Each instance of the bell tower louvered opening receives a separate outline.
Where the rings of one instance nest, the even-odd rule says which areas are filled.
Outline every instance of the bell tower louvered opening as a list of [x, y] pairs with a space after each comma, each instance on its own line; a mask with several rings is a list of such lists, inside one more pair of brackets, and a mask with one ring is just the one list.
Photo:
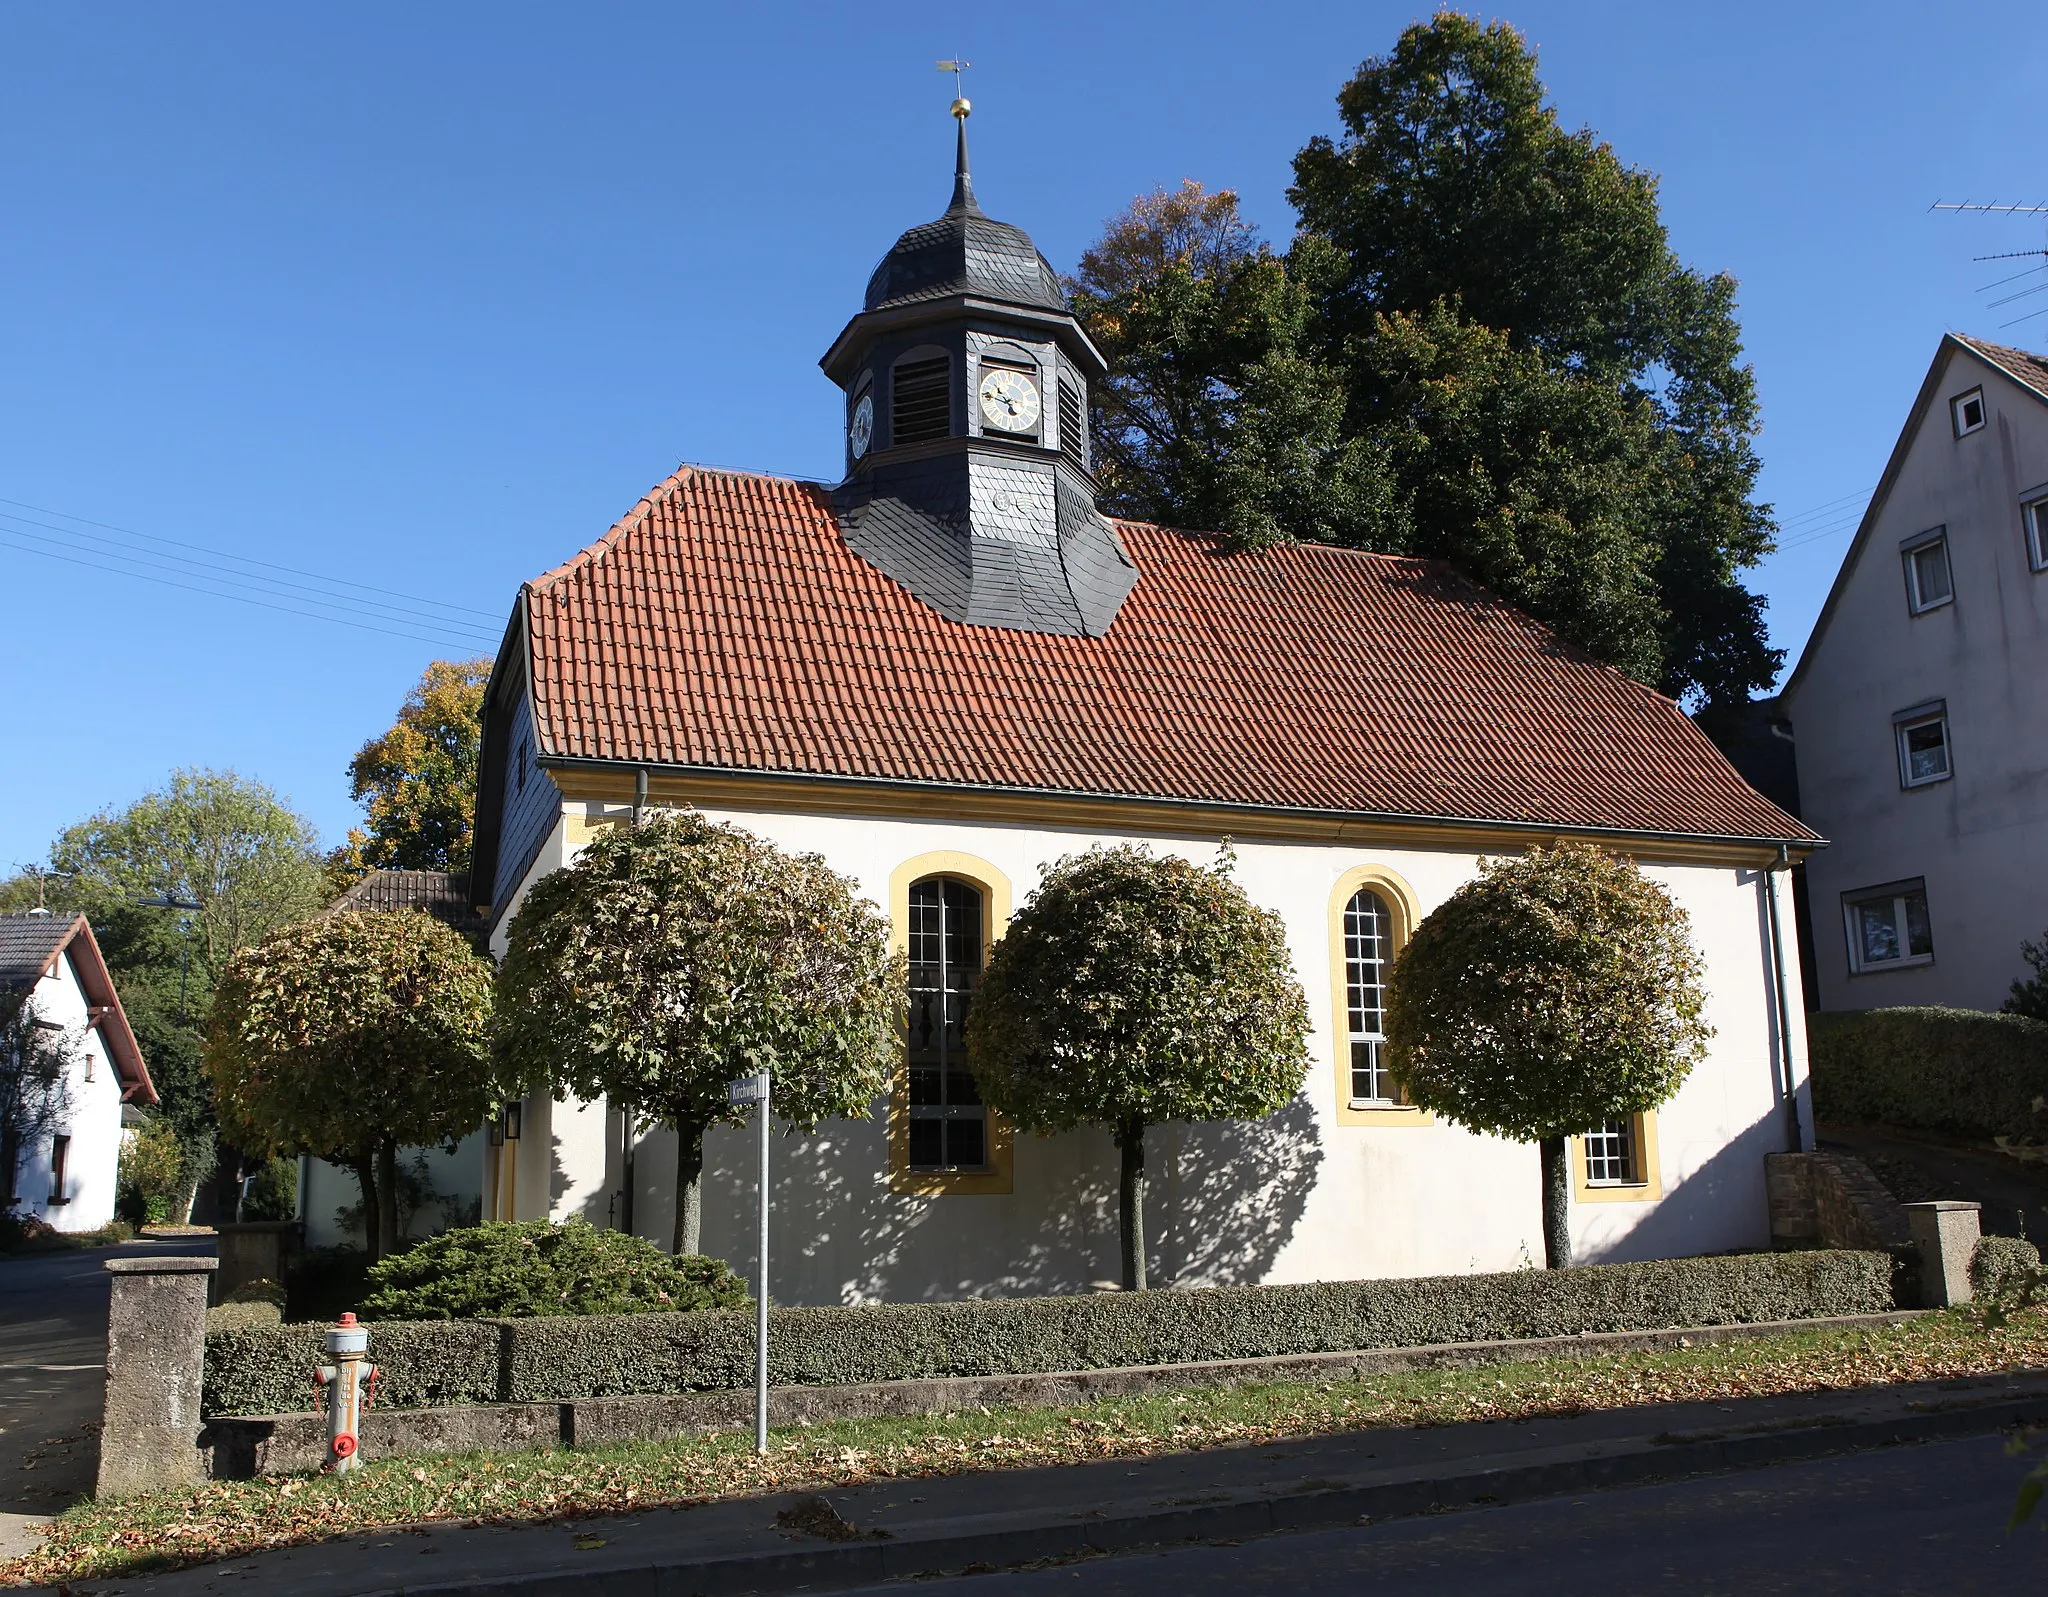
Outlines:
[[950, 358], [943, 355], [931, 358], [904, 361], [893, 369], [891, 444], [899, 446], [946, 438], [951, 432]]
[[1062, 371], [1058, 383], [1059, 446], [1061, 455], [1083, 471], [1088, 468], [1084, 404], [1078, 381], [1069, 373]]

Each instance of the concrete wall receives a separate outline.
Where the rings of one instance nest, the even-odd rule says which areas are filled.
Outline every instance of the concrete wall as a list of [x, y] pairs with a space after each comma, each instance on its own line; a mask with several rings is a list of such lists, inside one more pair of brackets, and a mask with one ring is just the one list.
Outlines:
[[[1359, 1123], [1340, 1106], [1330, 909], [1347, 872], [1369, 865], [1398, 877], [1424, 915], [1477, 870], [1475, 854], [1407, 848], [1239, 842], [1236, 877], [1254, 900], [1284, 915], [1314, 1024], [1313, 1061], [1301, 1098], [1266, 1123], [1156, 1127], [1147, 1148], [1154, 1280], [1185, 1285], [1378, 1277], [1509, 1269], [1542, 1256], [1537, 1152], [1442, 1124]], [[921, 1196], [891, 1190], [884, 1103], [867, 1117], [772, 1141], [772, 1296], [788, 1304], [1072, 1291], [1118, 1276], [1115, 1149], [1102, 1131], [1016, 1140], [1012, 1190], [1006, 1194]], [[1752, 869], [1643, 862], [1687, 911], [1708, 966], [1712, 1052], [1654, 1123], [1661, 1186], [1653, 1197], [1629, 1190], [1575, 1205], [1574, 1241], [1584, 1261], [1613, 1261], [1769, 1245], [1763, 1155], [1787, 1146], [1764, 933], [1766, 879]], [[1052, 860], [1112, 837], [1022, 826], [715, 811], [788, 848], [818, 851], [886, 908], [899, 866], [933, 852], [969, 857], [1001, 874], [1019, 905]], [[517, 1162], [517, 1213], [610, 1222], [619, 1214], [621, 1123], [603, 1105], [528, 1102]], [[751, 1275], [756, 1158], [752, 1133], [721, 1129], [708, 1138], [703, 1247]], [[672, 1231], [673, 1135], [657, 1129], [637, 1140], [635, 1230], [665, 1243]], [[597, 819], [573, 804], [535, 868], [574, 856]], [[1154, 846], [1206, 863], [1217, 853], [1213, 838], [1153, 839]], [[1796, 1080], [1804, 1082], [1804, 1027], [1791, 1015]], [[1789, 944], [1792, 924], [1788, 891], [1780, 905]]]
[[[67, 1075], [63, 1123], [19, 1151], [15, 1188], [18, 1209], [41, 1217], [60, 1232], [83, 1232], [97, 1229], [114, 1219], [118, 1165], [122, 1143], [120, 1078], [99, 1031], [89, 1025], [89, 1006], [68, 953], [59, 956], [51, 974], [40, 981], [30, 1000], [36, 1019], [55, 1024], [75, 1055]], [[52, 1193], [52, 1134], [69, 1136], [63, 1193]]]
[[[1895, 479], [1850, 560], [1821, 631], [1785, 701], [1794, 729], [1803, 817], [1833, 843], [1807, 864], [1822, 1008], [1833, 1010], [1929, 1003], [1995, 1010], [2024, 968], [2018, 945], [2048, 924], [2048, 708], [2048, 574], [2031, 571], [2020, 514], [2023, 499], [2048, 482], [2048, 404], [1969, 352], [1952, 349], [1904, 449]], [[1845, 892], [1924, 876], [1934, 945], [1932, 964], [1852, 975], [1842, 909]], [[1892, 715], [1934, 698], [1947, 701], [1954, 773], [1950, 780], [1907, 790], [1900, 782]], [[1955, 600], [1920, 615], [1909, 613], [1900, 542], [1946, 525]], [[1989, 425], [1958, 440], [1952, 433], [1949, 398], [1981, 383]]]

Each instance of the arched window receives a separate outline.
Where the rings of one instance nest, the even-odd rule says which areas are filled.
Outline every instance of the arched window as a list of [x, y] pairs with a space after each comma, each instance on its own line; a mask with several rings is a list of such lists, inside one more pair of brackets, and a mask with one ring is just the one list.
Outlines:
[[1404, 1103], [1384, 1060], [1387, 973], [1393, 952], [1393, 918], [1385, 901], [1370, 889], [1361, 889], [1348, 900], [1343, 920], [1344, 961], [1351, 1103], [1355, 1106]]
[[912, 1169], [983, 1169], [989, 1166], [988, 1117], [966, 1060], [963, 1022], [983, 969], [985, 903], [977, 885], [949, 876], [929, 876], [912, 883], [909, 891], [908, 1162]]

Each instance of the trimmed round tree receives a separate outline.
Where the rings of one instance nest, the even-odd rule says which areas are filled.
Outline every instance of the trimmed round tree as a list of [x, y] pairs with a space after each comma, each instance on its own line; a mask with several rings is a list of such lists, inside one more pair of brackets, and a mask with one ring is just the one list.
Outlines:
[[901, 970], [889, 953], [885, 917], [816, 854], [790, 854], [750, 832], [688, 812], [654, 813], [639, 827], [620, 826], [598, 836], [575, 862], [535, 883], [510, 927], [507, 953], [498, 973], [498, 1052], [509, 1075], [535, 1078], [672, 1126], [678, 1134], [674, 1252], [699, 1251], [704, 1134], [715, 1124], [744, 1124], [746, 1111], [727, 1104], [728, 1083], [762, 1068], [771, 1072], [774, 1113], [795, 1129], [868, 1114], [900, 1052]]
[[1143, 1219], [1145, 1130], [1151, 1124], [1261, 1118], [1283, 1108], [1300, 1089], [1308, 1063], [1306, 999], [1292, 969], [1280, 917], [1253, 904], [1229, 875], [1229, 858], [1212, 870], [1130, 845], [1065, 857], [1053, 865], [995, 948], [966, 1022], [967, 1045], [983, 1099], [1024, 1129], [1046, 1135], [1091, 1123], [1109, 1128], [1121, 1155], [1120, 1205], [1123, 1285], [1133, 1291], [1147, 1286]]
[[397, 1242], [397, 1148], [453, 1142], [475, 1130], [504, 1091], [489, 1049], [492, 971], [460, 934], [422, 911], [334, 913], [290, 926], [233, 956], [213, 995], [204, 1058], [224, 1126], [238, 1146], [264, 1155], [313, 1155], [354, 1168], [364, 1192], [366, 1241], [374, 1259], [391, 1254]]
[[1413, 1103], [1474, 1130], [1540, 1145], [1546, 1262], [1554, 1269], [1571, 1264], [1567, 1138], [1652, 1110], [1672, 1096], [1703, 1053], [1712, 1029], [1702, 1021], [1701, 965], [1684, 911], [1634, 865], [1588, 845], [1567, 843], [1492, 862], [1421, 922], [1392, 971], [1386, 1026], [1390, 1069]]

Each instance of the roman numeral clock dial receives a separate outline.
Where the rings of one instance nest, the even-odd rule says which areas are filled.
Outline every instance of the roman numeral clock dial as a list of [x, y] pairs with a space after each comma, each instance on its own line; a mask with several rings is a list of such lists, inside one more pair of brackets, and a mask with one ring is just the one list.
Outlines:
[[1036, 384], [1029, 375], [1012, 369], [992, 368], [985, 371], [978, 392], [979, 409], [986, 426], [1008, 433], [1027, 433], [1035, 430], [1041, 413], [1041, 402]]

